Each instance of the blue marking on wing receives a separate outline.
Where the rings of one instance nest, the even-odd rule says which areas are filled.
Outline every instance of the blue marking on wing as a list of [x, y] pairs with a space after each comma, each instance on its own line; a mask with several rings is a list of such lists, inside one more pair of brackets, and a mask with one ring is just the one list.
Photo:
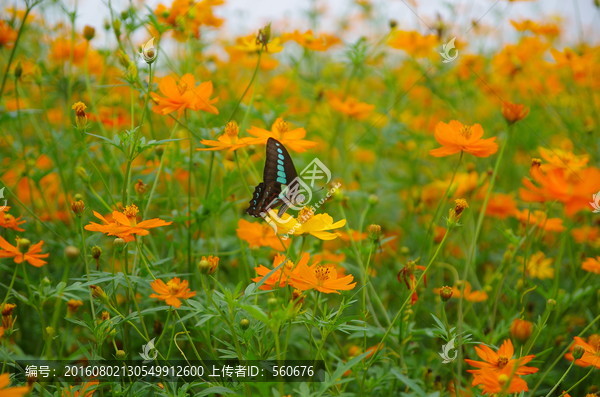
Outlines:
[[284, 158], [283, 154], [278, 154], [278, 158], [281, 160], [285, 159]]
[[279, 154], [283, 153], [282, 149], [281, 148], [277, 148], [278, 153], [281, 153]]
[[278, 177], [277, 179], [276, 179], [278, 183], [285, 184], [287, 183], [285, 182], [287, 182], [285, 178]]
[[279, 159], [277, 160], [278, 164], [283, 165], [284, 164], [283, 160]]

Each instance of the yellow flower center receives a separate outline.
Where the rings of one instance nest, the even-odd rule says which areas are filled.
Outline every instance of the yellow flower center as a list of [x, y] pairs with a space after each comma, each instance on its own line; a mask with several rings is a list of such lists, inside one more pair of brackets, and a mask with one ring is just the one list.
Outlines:
[[328, 267], [322, 266], [318, 266], [315, 270], [315, 275], [318, 281], [323, 282], [327, 280], [331, 277], [331, 269]]
[[274, 130], [280, 132], [278, 133], [283, 133], [288, 131], [289, 129], [289, 124], [285, 121], [283, 119], [279, 119], [275, 122], [274, 129]]
[[234, 121], [233, 121], [226, 123], [225, 130], [225, 134], [233, 138], [233, 137], [237, 137], [239, 133], [239, 128], [238, 124]]
[[497, 362], [497, 366], [502, 369], [503, 368], [508, 364], [508, 358], [504, 357], [499, 357], [499, 358]]
[[459, 132], [464, 138], [469, 139], [471, 136], [472, 135], [471, 126], [463, 125], [465, 126], [462, 126]]
[[139, 212], [139, 208], [134, 204], [133, 204], [126, 206], [124, 210], [123, 209], [123, 214], [127, 216], [130, 219], [135, 219], [137, 216]]

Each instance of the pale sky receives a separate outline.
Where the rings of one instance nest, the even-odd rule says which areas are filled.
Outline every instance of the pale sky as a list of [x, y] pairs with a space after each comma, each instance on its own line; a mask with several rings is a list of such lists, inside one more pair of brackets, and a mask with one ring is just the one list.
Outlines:
[[[458, 37], [462, 36], [468, 41], [468, 28], [472, 20], [479, 20], [480, 24], [499, 28], [501, 34], [515, 34], [509, 23], [509, 19], [549, 20], [553, 17], [560, 17], [564, 22], [566, 39], [572, 43], [582, 36], [587, 42], [599, 40], [600, 12], [593, 4], [593, 0], [545, 0], [510, 2], [506, 0], [371, 0], [375, 7], [378, 23], [386, 26], [389, 19], [398, 21], [399, 27], [408, 30], [419, 30], [425, 34], [428, 25], [433, 25], [437, 13], [441, 14], [444, 20], [456, 22], [461, 28], [452, 34]], [[314, 0], [226, 0], [226, 4], [216, 8], [218, 15], [225, 18], [227, 22], [223, 30], [230, 35], [245, 34], [255, 31], [267, 22], [273, 22], [274, 31], [280, 30], [307, 29], [306, 11], [312, 6]], [[70, 8], [77, 2], [79, 8], [78, 25], [82, 27], [87, 24], [95, 27], [98, 33], [102, 31], [103, 21], [108, 14], [105, 0], [64, 0]], [[317, 31], [334, 32], [338, 29], [333, 22], [336, 16], [357, 14], [358, 7], [353, 0], [317, 0], [317, 5], [327, 10], [326, 16], [318, 27]], [[357, 35], [368, 35], [376, 30], [374, 26], [360, 25], [355, 30]], [[123, 9], [128, 5], [129, 1], [112, 0], [113, 7], [118, 10]], [[161, 0], [149, 0], [144, 3], [153, 10]], [[169, 5], [172, 0], [162, 0], [162, 4]], [[19, 2], [23, 0], [8, 0], [7, 3]], [[52, 3], [52, 9], [58, 8]]]

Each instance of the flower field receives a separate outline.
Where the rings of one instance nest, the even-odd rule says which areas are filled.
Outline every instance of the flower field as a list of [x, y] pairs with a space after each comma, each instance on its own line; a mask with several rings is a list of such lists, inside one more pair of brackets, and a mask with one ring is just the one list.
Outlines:
[[417, 0], [400, 2], [412, 23], [394, 20], [385, 3], [354, 0], [331, 21], [324, 2], [307, 2], [297, 25], [282, 18], [238, 33], [236, 16], [224, 12], [224, 0], [169, 0], [151, 8], [140, 2], [97, 2], [105, 10], [94, 26], [80, 24], [77, 1], [22, 0], [1, 5], [0, 31], [0, 396], [547, 396], [600, 397], [600, 80], [600, 48], [580, 21], [539, 14], [533, 19], [510, 16], [519, 7], [548, 1], [491, 0], [474, 19], [453, 18], [452, 2], [435, 18], [423, 16]]

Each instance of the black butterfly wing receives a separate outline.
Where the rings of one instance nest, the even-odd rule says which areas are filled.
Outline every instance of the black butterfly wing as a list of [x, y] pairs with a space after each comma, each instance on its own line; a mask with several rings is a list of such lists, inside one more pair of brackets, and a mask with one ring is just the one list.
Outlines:
[[287, 150], [280, 142], [273, 138], [269, 138], [266, 147], [266, 160], [263, 175], [263, 180], [266, 184], [273, 183], [277, 183], [281, 185], [288, 185], [298, 176], [294, 165], [292, 159]]
[[286, 149], [280, 142], [273, 138], [269, 138], [266, 147], [266, 158], [263, 176], [263, 182], [256, 186], [249, 207], [245, 212], [252, 216], [259, 217], [263, 213], [284, 203], [278, 214], [280, 216], [284, 213], [288, 206], [281, 198], [281, 185], [288, 185], [297, 178], [297, 173], [290, 155]]

